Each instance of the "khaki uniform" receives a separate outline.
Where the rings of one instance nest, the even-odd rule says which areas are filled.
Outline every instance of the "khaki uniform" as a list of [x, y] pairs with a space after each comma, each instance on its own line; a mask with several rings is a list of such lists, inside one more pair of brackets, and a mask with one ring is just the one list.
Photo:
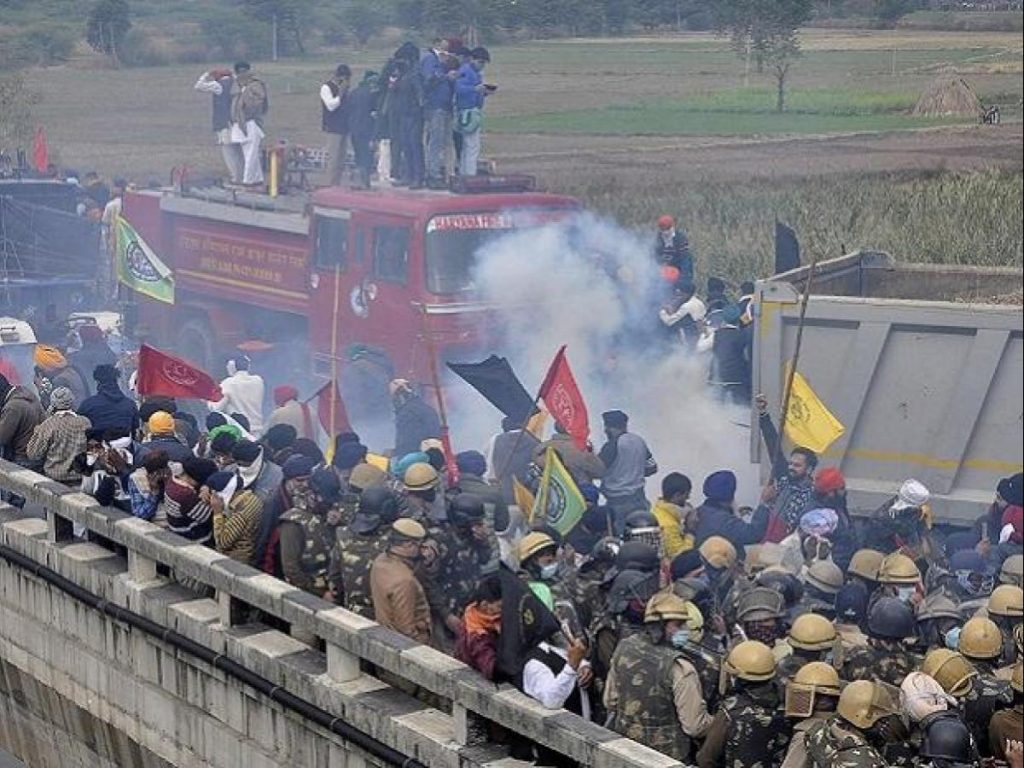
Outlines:
[[370, 590], [376, 621], [381, 625], [405, 635], [420, 643], [430, 644], [432, 639], [430, 607], [423, 588], [409, 565], [401, 558], [386, 551], [374, 560], [370, 572]]
[[632, 636], [621, 642], [612, 660], [604, 696], [604, 703], [612, 719], [612, 727], [618, 733], [682, 761], [690, 759], [691, 739], [703, 737], [713, 721], [706, 708], [697, 671], [678, 651], [666, 646], [654, 645], [646, 632]]
[[1020, 741], [1024, 732], [1024, 708], [1020, 704], [1011, 710], [1005, 710], [995, 713], [991, 719], [988, 731], [988, 745], [992, 756], [998, 760], [1005, 760], [1005, 744], [1008, 739]]
[[869, 744], [862, 734], [836, 717], [814, 724], [805, 734], [805, 745], [810, 761], [809, 765], [815, 768], [888, 768], [887, 764], [880, 754]]

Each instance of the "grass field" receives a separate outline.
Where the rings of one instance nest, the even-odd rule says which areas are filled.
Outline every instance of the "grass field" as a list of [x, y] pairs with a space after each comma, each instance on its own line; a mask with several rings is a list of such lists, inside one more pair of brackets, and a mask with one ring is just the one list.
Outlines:
[[[703, 275], [710, 269], [736, 278], [763, 271], [767, 263], [775, 215], [796, 226], [807, 248], [829, 255], [857, 247], [888, 248], [904, 259], [1021, 264], [1021, 109], [1024, 63], [1019, 33], [811, 30], [803, 33], [805, 55], [793, 69], [788, 113], [775, 115], [771, 78], [753, 73], [744, 87], [742, 65], [723, 41], [707, 34], [619, 39], [549, 41], [494, 47], [486, 79], [501, 88], [488, 105], [485, 151], [502, 169], [536, 173], [547, 189], [569, 193], [630, 226], [650, 227], [659, 212], [677, 212], [691, 232]], [[29, 71], [28, 82], [43, 97], [36, 112], [62, 162], [80, 169], [166, 182], [171, 166], [188, 164], [197, 175], [222, 172], [209, 129], [209, 99], [191, 90], [202, 66], [111, 70], [68, 67]], [[321, 146], [318, 86], [336, 61], [346, 61], [357, 71], [380, 67], [398, 39], [362, 50], [340, 49], [329, 58], [256, 63], [271, 90], [270, 139]], [[908, 115], [915, 101], [941, 71], [961, 73], [985, 103], [1000, 104], [1006, 122], [997, 128], [962, 126], [958, 120], [921, 120]]]

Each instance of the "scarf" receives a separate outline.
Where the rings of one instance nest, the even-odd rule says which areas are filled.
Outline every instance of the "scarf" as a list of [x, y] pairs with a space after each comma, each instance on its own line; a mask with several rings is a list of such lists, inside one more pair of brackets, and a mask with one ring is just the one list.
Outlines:
[[248, 467], [238, 466], [238, 474], [241, 478], [243, 489], [248, 489], [257, 479], [262, 469], [264, 460], [262, 451]]
[[477, 604], [474, 603], [467, 606], [464, 612], [463, 618], [466, 634], [471, 635], [493, 633], [499, 633], [501, 624], [501, 615], [491, 615], [483, 613]]

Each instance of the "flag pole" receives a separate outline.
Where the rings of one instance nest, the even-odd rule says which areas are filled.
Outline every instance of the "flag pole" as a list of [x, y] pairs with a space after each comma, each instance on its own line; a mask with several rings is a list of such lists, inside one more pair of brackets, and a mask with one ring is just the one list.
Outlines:
[[793, 383], [795, 378], [800, 354], [807, 307], [818, 257], [815, 254], [812, 258], [802, 296], [793, 359], [788, 372], [780, 416], [779, 433], [776, 449], [776, 456], [772, 457], [772, 464], [775, 465], [777, 459], [781, 457], [782, 445], [792, 392]]
[[[338, 391], [338, 368], [337, 345], [338, 323], [340, 296], [340, 280], [341, 266], [340, 261], [335, 267], [331, 338], [331, 363], [332, 389], [330, 403], [330, 429], [334, 430], [336, 423], [336, 418]], [[328, 434], [328, 448], [333, 443], [335, 435]]]
[[455, 484], [458, 480], [458, 473], [452, 453], [450, 438], [450, 432], [445, 404], [440, 381], [435, 340], [429, 328], [429, 320], [425, 303], [421, 305], [423, 335], [427, 345], [429, 371], [436, 396], [439, 420], [440, 420], [442, 445], [445, 453], [446, 467], [450, 483]]

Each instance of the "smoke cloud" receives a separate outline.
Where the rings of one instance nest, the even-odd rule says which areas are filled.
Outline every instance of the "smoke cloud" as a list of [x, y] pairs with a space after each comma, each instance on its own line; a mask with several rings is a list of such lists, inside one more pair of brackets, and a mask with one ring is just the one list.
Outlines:
[[[717, 402], [705, 382], [709, 360], [707, 355], [692, 355], [669, 341], [657, 314], [669, 291], [650, 253], [651, 243], [593, 214], [582, 213], [570, 221], [510, 232], [489, 243], [479, 251], [474, 278], [481, 299], [495, 307], [502, 338], [493, 351], [508, 358], [529, 391], [534, 393], [559, 346], [567, 344], [567, 355], [588, 406], [592, 440], [597, 450], [604, 442], [600, 413], [617, 407], [630, 415], [630, 430], [644, 437], [660, 466], [659, 474], [648, 482], [648, 498], [657, 498], [663, 474], [680, 470], [693, 480], [695, 503], [701, 501], [700, 486], [706, 474], [721, 468], [734, 469], [739, 480], [738, 503], [757, 501], [757, 472], [748, 460], [749, 410]], [[452, 399], [453, 433], [460, 446], [482, 445], [495, 430], [501, 416], [474, 394]]]

